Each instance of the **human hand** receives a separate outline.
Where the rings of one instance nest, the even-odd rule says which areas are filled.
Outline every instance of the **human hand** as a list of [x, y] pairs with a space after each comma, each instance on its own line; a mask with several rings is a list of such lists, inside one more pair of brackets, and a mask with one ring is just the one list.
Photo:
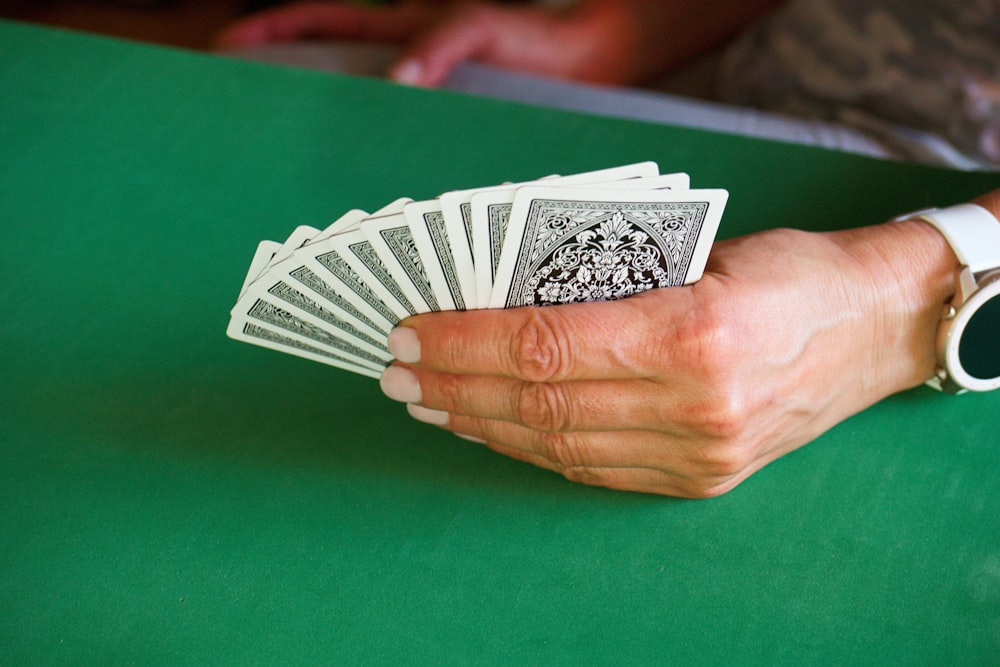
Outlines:
[[627, 83], [647, 76], [656, 59], [636, 40], [637, 22], [634, 0], [575, 3], [572, 7], [558, 9], [520, 5], [513, 6], [474, 2], [405, 2], [386, 7], [374, 8], [338, 3], [301, 2], [261, 12], [231, 25], [217, 37], [217, 48], [233, 49], [306, 39], [325, 39], [378, 42], [403, 46], [405, 51], [388, 73], [391, 78], [410, 85], [439, 86], [457, 65], [469, 59], [505, 68], [562, 78], [608, 83]]
[[653, 290], [621, 301], [501, 310], [436, 313], [409, 318], [390, 334], [390, 350], [400, 362], [386, 370], [381, 383], [388, 397], [406, 402], [413, 417], [480, 441], [500, 453], [558, 472], [571, 480], [622, 489], [689, 497], [709, 497], [728, 491], [769, 462], [814, 439], [840, 421], [895, 392], [918, 385], [933, 374], [933, 343], [941, 307], [954, 289], [955, 258], [940, 235], [924, 223], [909, 221], [825, 234], [778, 229], [716, 244], [702, 280], [691, 286]]

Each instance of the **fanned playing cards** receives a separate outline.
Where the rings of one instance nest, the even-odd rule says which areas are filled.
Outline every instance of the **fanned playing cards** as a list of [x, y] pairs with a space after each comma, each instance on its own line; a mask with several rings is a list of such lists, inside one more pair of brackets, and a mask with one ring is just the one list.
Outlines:
[[284, 243], [260, 241], [232, 312], [227, 334], [232, 338], [376, 378], [393, 361], [386, 344], [390, 328], [409, 315], [436, 311], [539, 306], [620, 299], [651, 289], [691, 284], [701, 277], [729, 195], [723, 189], [691, 189], [687, 173], [661, 174], [653, 161], [567, 176], [548, 176], [535, 181], [448, 192], [425, 202], [402, 197], [373, 212], [351, 209], [324, 230], [300, 225]]

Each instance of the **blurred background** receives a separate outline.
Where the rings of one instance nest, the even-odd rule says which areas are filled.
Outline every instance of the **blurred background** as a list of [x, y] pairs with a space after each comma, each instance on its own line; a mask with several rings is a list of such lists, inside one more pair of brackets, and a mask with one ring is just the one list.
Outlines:
[[229, 22], [246, 13], [278, 3], [263, 0], [0, 0], [0, 17], [154, 43], [200, 50], [209, 48], [216, 33]]

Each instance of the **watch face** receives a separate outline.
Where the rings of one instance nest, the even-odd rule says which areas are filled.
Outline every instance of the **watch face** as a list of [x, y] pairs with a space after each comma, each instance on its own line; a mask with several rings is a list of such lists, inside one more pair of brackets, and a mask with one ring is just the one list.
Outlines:
[[958, 351], [959, 360], [962, 367], [971, 377], [981, 380], [989, 380], [1000, 376], [1000, 294], [996, 294], [978, 308], [968, 321], [962, 333]]

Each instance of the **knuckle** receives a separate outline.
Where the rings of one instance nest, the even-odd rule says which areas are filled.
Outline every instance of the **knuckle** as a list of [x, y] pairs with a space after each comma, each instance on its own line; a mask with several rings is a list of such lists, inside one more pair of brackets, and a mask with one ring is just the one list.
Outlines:
[[736, 476], [721, 481], [704, 479], [693, 481], [683, 486], [680, 490], [687, 497], [693, 499], [710, 499], [719, 497], [728, 493], [737, 487], [745, 478], [745, 476]]
[[730, 371], [739, 354], [745, 354], [744, 340], [739, 329], [723, 311], [713, 306], [705, 306], [690, 313], [675, 330], [669, 342], [688, 368], [697, 370], [708, 381], [714, 380]]
[[[671, 336], [671, 344], [675, 346], [674, 358], [680, 360], [681, 372], [687, 376], [690, 384], [682, 421], [699, 434], [717, 440], [731, 441], [740, 439], [752, 425], [757, 406], [766, 401], [762, 387], [754, 386], [742, 370], [747, 355], [752, 354], [740, 329], [724, 314], [715, 309], [704, 310], [690, 317]], [[673, 416], [665, 414], [660, 416], [669, 421], [678, 418], [675, 412]]]
[[703, 434], [713, 439], [729, 443], [739, 441], [749, 428], [752, 413], [738, 388], [732, 387], [716, 388], [711, 397], [703, 404], [698, 412], [698, 430]]
[[555, 308], [529, 308], [527, 312], [527, 319], [514, 333], [512, 340], [511, 359], [514, 366], [511, 370], [515, 376], [531, 382], [551, 382], [567, 376], [569, 369], [570, 361], [563, 328], [559, 323]]
[[610, 488], [615, 488], [616, 482], [606, 469], [586, 466], [572, 466], [564, 468], [560, 472], [564, 478], [571, 482], [594, 486]]
[[517, 420], [522, 424], [534, 430], [546, 432], [555, 432], [568, 430], [572, 423], [570, 403], [561, 385], [544, 383], [524, 383], [521, 387], [517, 395], [515, 408]]
[[753, 456], [750, 448], [742, 443], [731, 442], [720, 445], [715, 444], [705, 449], [699, 458], [698, 465], [699, 470], [709, 479], [718, 480], [729, 480], [740, 477], [753, 461]]
[[716, 484], [696, 482], [698, 483], [690, 483], [681, 489], [684, 496], [690, 499], [701, 500], [716, 498], [721, 496], [728, 492], [732, 488], [725, 486]]
[[552, 462], [554, 469], [565, 476], [567, 471], [586, 466], [587, 462], [586, 447], [582, 440], [570, 434], [554, 432], [544, 432], [538, 434], [538, 450], [543, 457]]
[[717, 381], [714, 386], [702, 385], [688, 391], [691, 396], [684, 399], [680, 410], [676, 405], [668, 403], [656, 407], [654, 415], [660, 424], [676, 424], [693, 436], [715, 445], [740, 441], [752, 432], [760, 418], [756, 408], [757, 398], [749, 393], [735, 380]]
[[432, 387], [433, 395], [426, 397], [424, 401], [424, 405], [438, 409], [443, 409], [453, 413], [466, 414], [465, 406], [466, 402], [465, 398], [464, 387], [461, 376], [448, 374], [441, 374], [436, 376]]

